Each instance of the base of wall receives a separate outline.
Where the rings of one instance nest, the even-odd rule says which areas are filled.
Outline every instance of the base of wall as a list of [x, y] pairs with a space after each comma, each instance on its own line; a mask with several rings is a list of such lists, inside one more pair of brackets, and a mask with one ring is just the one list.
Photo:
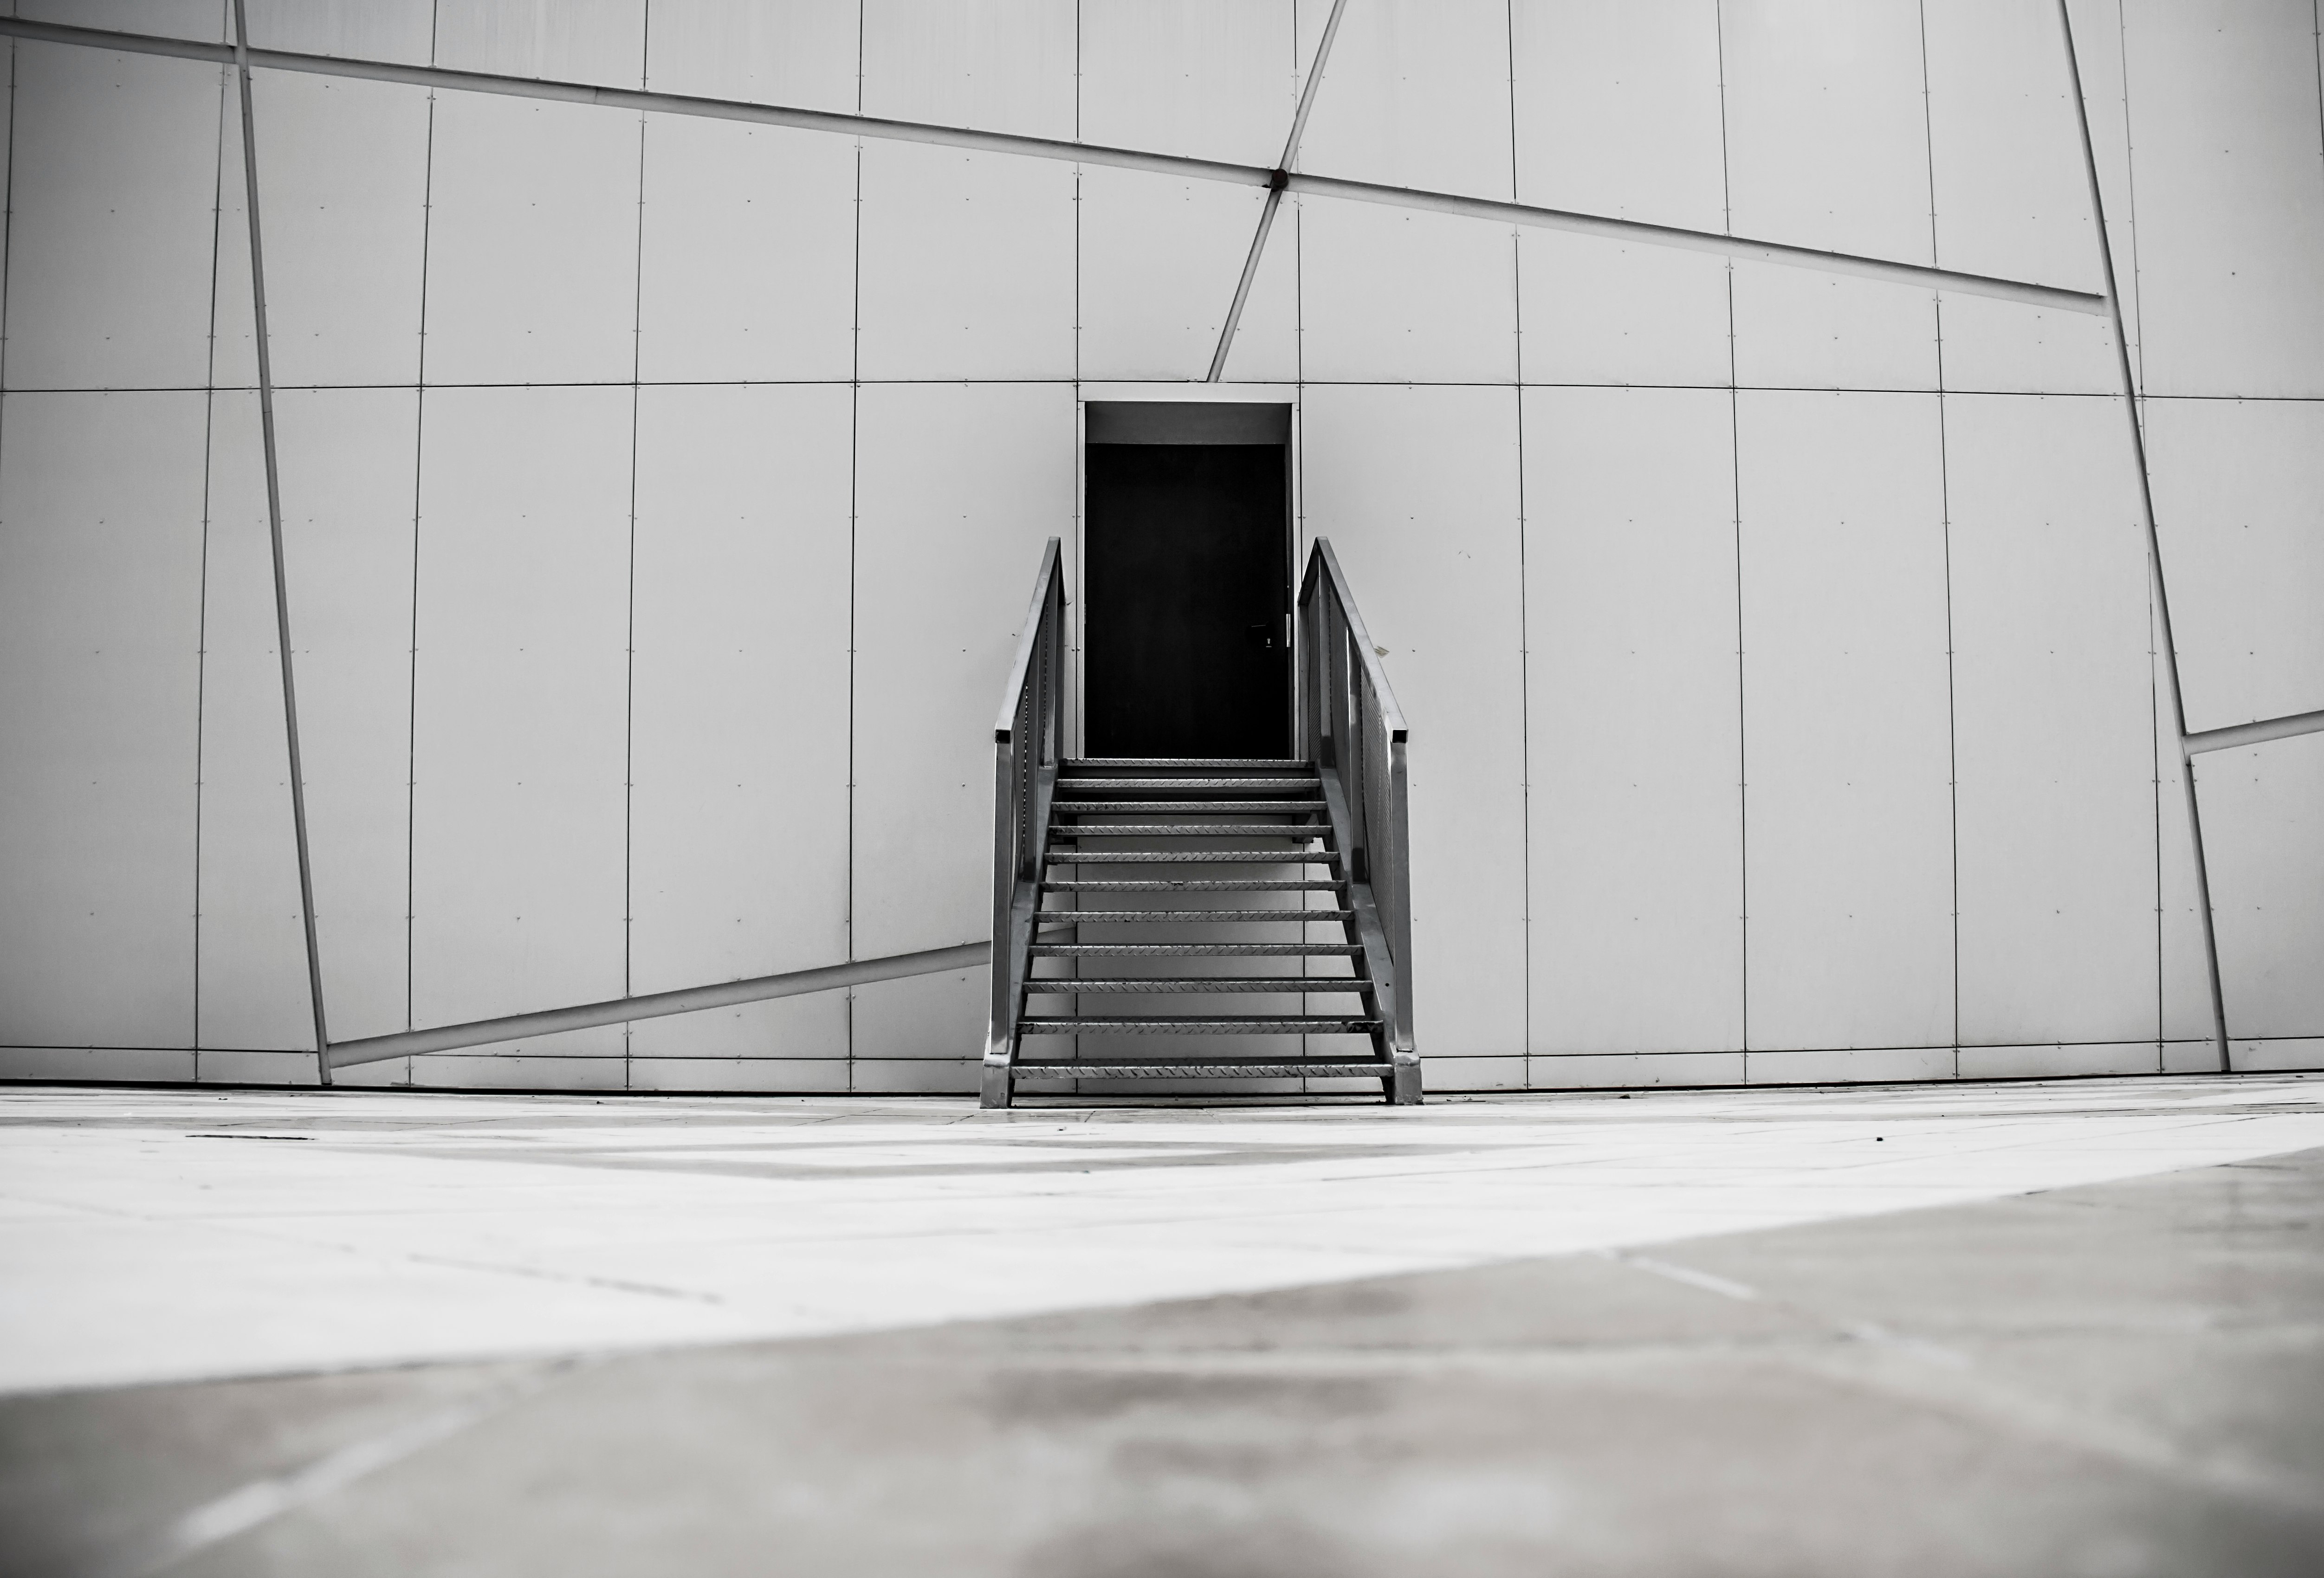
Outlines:
[[[1781, 1086], [2107, 1077], [2216, 1072], [2216, 1055], [2209, 1040], [2034, 1045], [1437, 1057], [1424, 1062], [1426, 1090], [1434, 1094]], [[974, 1058], [741, 1058], [484, 1057], [447, 1054], [374, 1064], [339, 1071], [334, 1083], [349, 1088], [459, 1092], [810, 1095], [974, 1094], [979, 1067]], [[254, 1049], [0, 1047], [0, 1083], [313, 1087], [318, 1084], [312, 1053]], [[2231, 1042], [2235, 1073], [2324, 1071], [2324, 1037], [2246, 1038]], [[1377, 1097], [1370, 1081], [1333, 1080], [1302, 1092], [1293, 1081], [1263, 1096]], [[1248, 1088], [1204, 1093], [1196, 1088], [1169, 1094], [1252, 1094]]]

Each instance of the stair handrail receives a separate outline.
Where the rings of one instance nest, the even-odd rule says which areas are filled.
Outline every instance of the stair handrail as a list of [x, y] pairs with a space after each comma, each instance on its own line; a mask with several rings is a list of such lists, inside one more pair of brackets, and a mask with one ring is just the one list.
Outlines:
[[1418, 1065], [1413, 1033], [1411, 921], [1406, 759], [1408, 729], [1381, 660], [1328, 539], [1314, 539], [1299, 595], [1298, 651], [1302, 750], [1319, 773], [1346, 865], [1351, 900], [1383, 1012], [1389, 1021], [1389, 1048], [1399, 1085], [1409, 1085], [1411, 1100], [1418, 1096]]
[[1021, 991], [1038, 909], [1038, 881], [1046, 857], [1051, 804], [1063, 743], [1065, 599], [1059, 538], [1047, 541], [994, 729], [995, 789], [993, 918], [989, 1020], [982, 1076], [989, 1104], [1008, 1105], [1010, 1069], [1016, 1047]]

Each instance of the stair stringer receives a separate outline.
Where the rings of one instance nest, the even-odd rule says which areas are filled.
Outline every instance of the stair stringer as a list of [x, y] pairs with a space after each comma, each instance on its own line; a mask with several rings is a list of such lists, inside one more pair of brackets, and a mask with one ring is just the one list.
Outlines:
[[1391, 1062], [1391, 1073], [1383, 1082], [1389, 1104], [1420, 1104], [1423, 1097], [1419, 1057], [1409, 1035], [1399, 1030], [1406, 1019], [1397, 1012], [1399, 995], [1405, 989], [1404, 961], [1392, 956], [1378, 910], [1368, 869], [1359, 862], [1347, 797], [1337, 764], [1318, 763], [1316, 768], [1337, 847], [1342, 853], [1353, 919], [1344, 924], [1363, 952], [1360, 957], [1375, 984], [1376, 1002], [1381, 1025], [1370, 1034], [1377, 1051]]
[[1047, 867], [1057, 764], [1048, 763], [1035, 770], [1030, 798], [1032, 873], [1014, 872], [1006, 937], [995, 936], [993, 969], [1007, 972], [1001, 991], [996, 992], [981, 1071], [979, 1104], [987, 1108], [1010, 1108], [1013, 1101], [1013, 1069], [1022, 1038], [1019, 1026], [1025, 1009], [1025, 983], [1031, 972], [1031, 946], [1038, 928], [1041, 878]]

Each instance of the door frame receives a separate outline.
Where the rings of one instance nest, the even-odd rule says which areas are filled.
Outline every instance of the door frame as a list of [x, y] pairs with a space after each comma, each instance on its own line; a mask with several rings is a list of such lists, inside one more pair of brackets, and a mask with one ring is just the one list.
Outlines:
[[1296, 659], [1297, 576], [1306, 542], [1302, 462], [1303, 424], [1302, 386], [1294, 384], [1173, 383], [1087, 383], [1077, 386], [1074, 433], [1074, 511], [1066, 625], [1068, 650], [1065, 718], [1069, 755], [1084, 755], [1086, 687], [1083, 681], [1087, 512], [1086, 458], [1089, 402], [1121, 401], [1202, 404], [1259, 404], [1288, 406], [1290, 417], [1286, 459], [1289, 500], [1286, 577], [1286, 640], [1291, 641], [1290, 734], [1294, 754], [1299, 751], [1298, 729], [1303, 677]]

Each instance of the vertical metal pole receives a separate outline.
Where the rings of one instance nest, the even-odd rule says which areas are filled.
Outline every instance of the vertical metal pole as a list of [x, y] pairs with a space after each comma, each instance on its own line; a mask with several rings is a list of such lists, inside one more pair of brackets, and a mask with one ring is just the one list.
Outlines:
[[1015, 831], [1017, 826], [1015, 748], [1022, 743], [1001, 738], [995, 743], [995, 817], [992, 938], [990, 964], [989, 1030], [981, 1075], [981, 1104], [985, 1107], [1008, 1107], [1011, 1097], [1009, 1059], [1014, 1038], [1014, 996], [1012, 912], [1016, 869]]
[[1372, 746], [1364, 703], [1368, 681], [1344, 603], [1340, 604], [1338, 651], [1345, 678], [1338, 695], [1344, 697], [1347, 725], [1340, 743], [1338, 765], [1342, 786], [1351, 817], [1350, 840], [1351, 847], [1345, 852], [1348, 875], [1351, 881], [1372, 881], [1372, 819], [1368, 780]]
[[260, 200], [244, 0], [234, 0], [235, 42], [244, 171], [263, 448], [291, 806], [309, 993], [319, 1082], [326, 1086], [333, 1083], [328, 1057], [329, 1043], [322, 985], [292, 655], [261, 230]]
[[2171, 724], [2178, 743], [2219, 1072], [2232, 1072], [2219, 963], [2197, 790], [2184, 712], [2178, 659], [2153, 502], [2150, 474], [2094, 149], [2094, 143], [2075, 48], [2068, 0], [2058, 0], [2057, 10], [2083, 154], [2090, 212], [2097, 233], [2107, 318], [2113, 339], [2119, 383], [2136, 473], [2138, 503], [2148, 549], [2151, 589], [2160, 633]]
[[[1408, 835], [1408, 804], [1406, 743], [1389, 736], [1385, 818], [1390, 830], [1393, 903], [1386, 920], [1394, 959], [1397, 983], [1396, 1047], [1406, 1052], [1414, 1047], [1412, 979], [1414, 973]], [[1416, 1101], [1419, 1094], [1416, 1084], [1411, 1094]]]
[[1299, 750], [1303, 759], [1320, 767], [1323, 761], [1320, 710], [1320, 645], [1319, 610], [1313, 589], [1315, 583], [1311, 575], [1300, 601], [1298, 625], [1300, 678], [1304, 692], [1300, 698], [1301, 743]]
[[1285, 148], [1265, 198], [1259, 220], [1205, 380], [1213, 383], [1220, 381], [1266, 245], [1272, 225], [1311, 112], [1316, 93], [1347, 0], [1334, 0], [1300, 97]]

